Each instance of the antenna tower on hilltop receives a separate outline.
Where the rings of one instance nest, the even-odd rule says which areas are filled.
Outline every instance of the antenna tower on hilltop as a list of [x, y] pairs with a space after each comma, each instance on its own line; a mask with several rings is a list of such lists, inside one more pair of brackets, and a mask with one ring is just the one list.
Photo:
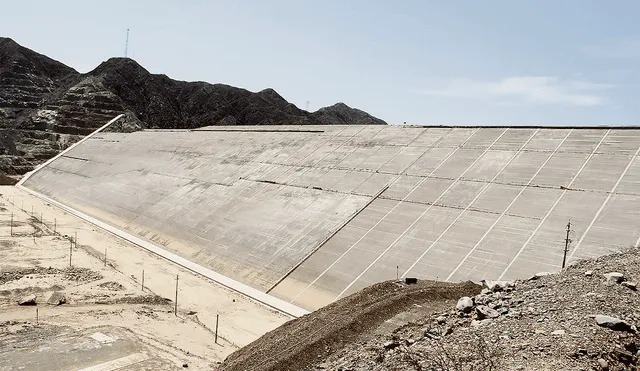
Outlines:
[[125, 45], [125, 50], [124, 57], [127, 58], [128, 56], [128, 47], [129, 33], [130, 29], [128, 27], [127, 29]]
[[309, 111], [310, 105], [310, 101], [306, 101], [306, 111]]

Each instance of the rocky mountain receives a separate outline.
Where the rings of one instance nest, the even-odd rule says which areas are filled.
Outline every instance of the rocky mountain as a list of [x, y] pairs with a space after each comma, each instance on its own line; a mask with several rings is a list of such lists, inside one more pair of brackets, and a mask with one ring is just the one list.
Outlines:
[[364, 125], [375, 124], [386, 125], [386, 122], [380, 119], [374, 117], [365, 112], [358, 109], [352, 108], [343, 103], [338, 103], [334, 105], [320, 109], [313, 114], [324, 124], [336, 125], [348, 123], [356, 125]]
[[340, 103], [311, 113], [303, 110], [288, 102], [273, 89], [266, 89], [256, 93], [229, 85], [178, 81], [164, 75], [152, 74], [132, 59], [113, 57], [84, 75], [59, 62], [21, 46], [11, 39], [0, 37], [0, 174], [23, 174], [121, 113], [126, 113], [126, 119], [118, 125], [118, 129], [128, 131], [144, 128], [194, 128], [213, 125], [286, 125], [387, 124], [365, 112]]

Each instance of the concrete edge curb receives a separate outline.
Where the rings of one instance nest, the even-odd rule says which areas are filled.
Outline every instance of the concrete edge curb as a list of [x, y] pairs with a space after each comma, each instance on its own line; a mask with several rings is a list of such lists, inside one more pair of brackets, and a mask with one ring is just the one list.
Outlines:
[[96, 134], [108, 127], [116, 121], [124, 116], [124, 114], [120, 114], [101, 127], [89, 134], [83, 138], [44, 163], [38, 166], [33, 170], [25, 174], [16, 185], [21, 186], [33, 175], [40, 170], [68, 152], [77, 146], [89, 139]]

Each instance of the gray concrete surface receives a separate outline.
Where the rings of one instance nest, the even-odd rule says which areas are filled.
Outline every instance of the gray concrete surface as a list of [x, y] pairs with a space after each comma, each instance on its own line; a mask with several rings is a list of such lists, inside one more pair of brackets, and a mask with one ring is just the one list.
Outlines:
[[[197, 131], [149, 132], [97, 135], [47, 166], [26, 181], [24, 185], [104, 221], [137, 234], [184, 257], [251, 286], [308, 309], [314, 309], [378, 281], [407, 276], [453, 281], [525, 277], [535, 272], [560, 270], [567, 220], [572, 220], [570, 260], [594, 256], [637, 243], [640, 236], [639, 151], [640, 129], [574, 128], [446, 128], [334, 126], [326, 127], [289, 127], [213, 127]], [[341, 225], [386, 186], [390, 187], [340, 230]], [[319, 248], [325, 238], [340, 229]]]
[[0, 354], [0, 370], [79, 370], [86, 371], [109, 370], [170, 370], [176, 368], [175, 364], [159, 355], [157, 351], [143, 342], [134, 335], [120, 328], [105, 326], [81, 331], [70, 328], [47, 325], [25, 325], [17, 322], [13, 324], [5, 324], [1, 335], [8, 343]]

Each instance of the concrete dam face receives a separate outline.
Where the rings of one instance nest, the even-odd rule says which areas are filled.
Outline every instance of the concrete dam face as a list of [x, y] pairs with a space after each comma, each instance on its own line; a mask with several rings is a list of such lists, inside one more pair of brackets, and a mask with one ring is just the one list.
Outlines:
[[236, 127], [207, 127], [190, 131], [144, 131], [132, 133], [98, 133], [34, 173], [23, 186], [226, 276], [302, 308], [315, 309], [376, 282], [403, 277], [456, 281], [467, 280], [524, 278], [539, 271], [559, 271], [563, 261], [567, 224], [571, 220], [568, 262], [639, 244], [640, 231], [640, 128], [581, 128], [320, 126]]

